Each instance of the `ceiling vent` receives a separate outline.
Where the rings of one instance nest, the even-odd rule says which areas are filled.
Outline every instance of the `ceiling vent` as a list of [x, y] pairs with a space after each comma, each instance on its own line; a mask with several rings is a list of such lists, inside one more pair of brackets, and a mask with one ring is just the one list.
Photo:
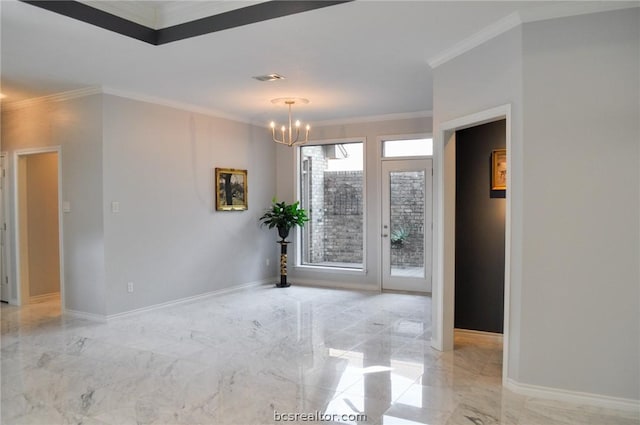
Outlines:
[[251, 77], [259, 81], [273, 81], [282, 80], [286, 78], [286, 77], [276, 73], [271, 74], [258, 76]]

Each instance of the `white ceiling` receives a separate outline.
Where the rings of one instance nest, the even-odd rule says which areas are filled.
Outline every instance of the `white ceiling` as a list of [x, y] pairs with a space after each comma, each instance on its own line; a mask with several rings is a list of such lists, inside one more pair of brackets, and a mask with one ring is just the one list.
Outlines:
[[[270, 99], [281, 97], [302, 97], [310, 99], [309, 105], [296, 107], [294, 114], [304, 121], [348, 120], [353, 118], [394, 114], [411, 114], [432, 110], [432, 72], [428, 61], [480, 34], [487, 28], [516, 16], [524, 21], [621, 7], [638, 6], [638, 1], [619, 3], [608, 2], [410, 1], [356, 1], [244, 26], [157, 46], [148, 44], [15, 0], [0, 1], [1, 11], [1, 92], [6, 96], [5, 103], [93, 86], [101, 86], [117, 93], [187, 105], [250, 122], [263, 123], [286, 113], [284, 107], [271, 104]], [[132, 11], [139, 15], [137, 20], [161, 27], [255, 3], [223, 1], [191, 2], [191, 9], [178, 1], [124, 2], [118, 5], [121, 13], [133, 20]], [[277, 72], [287, 77], [284, 81], [258, 82], [250, 77]], [[100, 7], [114, 13], [116, 8], [103, 3]]]
[[204, 17], [210, 16], [264, 2], [265, 1], [223, 0], [212, 1], [192, 0], [146, 0], [142, 1], [120, 0], [89, 0], [80, 2], [93, 7], [154, 29], [164, 28]]

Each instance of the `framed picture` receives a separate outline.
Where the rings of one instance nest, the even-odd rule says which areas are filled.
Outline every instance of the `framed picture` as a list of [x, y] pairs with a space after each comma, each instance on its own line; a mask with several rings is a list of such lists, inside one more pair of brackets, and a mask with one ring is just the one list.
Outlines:
[[492, 157], [491, 164], [492, 162], [491, 181], [491, 190], [506, 190], [507, 174], [507, 158], [506, 149], [498, 149], [492, 151]]
[[221, 211], [247, 210], [248, 206], [247, 192], [247, 170], [215, 168], [216, 210]]

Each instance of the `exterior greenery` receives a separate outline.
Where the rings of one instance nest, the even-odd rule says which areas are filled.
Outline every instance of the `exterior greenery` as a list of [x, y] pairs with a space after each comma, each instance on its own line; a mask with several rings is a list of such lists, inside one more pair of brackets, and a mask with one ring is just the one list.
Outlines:
[[407, 230], [403, 227], [400, 227], [396, 229], [391, 233], [391, 246], [394, 248], [399, 248], [403, 247], [405, 241], [409, 236], [409, 231]]

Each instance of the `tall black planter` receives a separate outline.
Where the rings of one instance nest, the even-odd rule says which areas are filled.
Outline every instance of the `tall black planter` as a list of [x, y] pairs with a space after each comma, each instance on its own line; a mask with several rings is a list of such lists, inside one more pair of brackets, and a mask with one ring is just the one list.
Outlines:
[[282, 240], [283, 241], [288, 237], [290, 230], [290, 228], [286, 227], [277, 227], [278, 233]]
[[280, 264], [280, 282], [275, 285], [281, 288], [285, 287], [289, 287], [291, 285], [287, 281], [287, 246], [290, 242], [283, 240], [282, 240], [277, 243], [281, 245]]

